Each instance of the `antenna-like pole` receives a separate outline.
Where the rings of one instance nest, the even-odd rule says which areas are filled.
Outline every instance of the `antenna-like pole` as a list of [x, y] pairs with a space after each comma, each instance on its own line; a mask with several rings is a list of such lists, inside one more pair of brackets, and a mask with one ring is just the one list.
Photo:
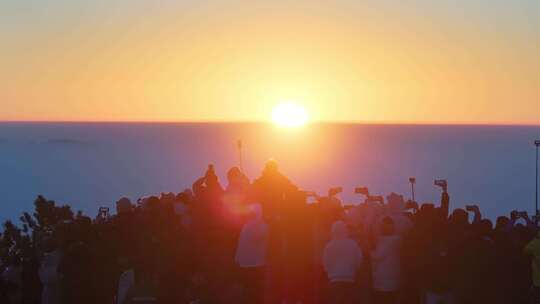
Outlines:
[[416, 179], [415, 177], [411, 177], [410, 176], [409, 181], [411, 185], [411, 189], [412, 201], [415, 201], [415, 187]]
[[535, 218], [536, 219], [535, 221], [538, 225], [538, 216], [537, 218], [538, 212], [538, 146], [540, 146], [540, 140], [536, 140], [535, 139], [534, 144], [536, 147], [536, 184], [535, 182], [536, 193], [534, 198]]
[[237, 142], [237, 146], [239, 154], [239, 166], [241, 171], [244, 172], [243, 165], [242, 148], [242, 141], [240, 138]]

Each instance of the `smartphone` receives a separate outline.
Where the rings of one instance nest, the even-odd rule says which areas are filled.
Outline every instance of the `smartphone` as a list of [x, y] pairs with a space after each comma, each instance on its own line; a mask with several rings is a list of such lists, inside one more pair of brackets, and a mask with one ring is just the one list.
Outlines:
[[434, 182], [434, 185], [438, 186], [442, 188], [446, 188], [447, 186], [447, 181], [443, 179], [439, 180], [435, 180]]
[[415, 201], [409, 200], [405, 203], [405, 209], [416, 209], [418, 208], [418, 204]]
[[341, 187], [332, 187], [334, 188], [330, 188], [328, 192], [330, 197], [331, 196], [332, 196], [342, 192], [343, 190], [343, 188]]
[[415, 184], [416, 182], [416, 178], [415, 177], [411, 177], [410, 176], [409, 181], [411, 184]]
[[369, 196], [369, 191], [367, 187], [356, 187], [355, 189], [355, 193], [357, 194], [361, 194], [367, 196]]
[[384, 204], [384, 200], [383, 196], [368, 196], [368, 201], [375, 202], [381, 202], [379, 203]]
[[467, 210], [465, 211], [474, 212], [475, 208], [474, 210], [474, 205], [466, 205], [465, 209]]

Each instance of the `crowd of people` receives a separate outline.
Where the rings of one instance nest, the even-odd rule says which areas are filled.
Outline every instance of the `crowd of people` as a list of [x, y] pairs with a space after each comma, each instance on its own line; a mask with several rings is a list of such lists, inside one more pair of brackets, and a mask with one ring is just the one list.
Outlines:
[[427, 203], [419, 204], [393, 192], [385, 198], [370, 195], [366, 188], [357, 188], [366, 201], [352, 205], [344, 205], [336, 195], [343, 189], [331, 189], [325, 196], [302, 190], [280, 172], [275, 161], [269, 160], [259, 178], [252, 181], [236, 166], [228, 171], [226, 188], [222, 186], [212, 166], [189, 188], [177, 194], [169, 193], [137, 199], [136, 203], [122, 197], [116, 204], [116, 212], [113, 216], [106, 207], [102, 208], [94, 219], [39, 196], [35, 202], [35, 214], [24, 213], [18, 225], [6, 221], [0, 240], [0, 303], [17, 304], [26, 303], [58, 304], [209, 303], [392, 303], [419, 304], [536, 303], [540, 298], [540, 238], [535, 218], [530, 219], [526, 213], [514, 211], [508, 216], [499, 216], [494, 224], [483, 217], [477, 205], [450, 211], [450, 199], [446, 182], [438, 183], [442, 191], [440, 204]]

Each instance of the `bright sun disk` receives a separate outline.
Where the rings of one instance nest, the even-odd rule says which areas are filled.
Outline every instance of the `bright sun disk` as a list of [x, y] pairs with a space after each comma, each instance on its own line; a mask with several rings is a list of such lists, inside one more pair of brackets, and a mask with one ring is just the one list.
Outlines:
[[289, 102], [281, 103], [275, 106], [272, 111], [272, 121], [277, 125], [283, 127], [297, 127], [302, 126], [307, 123], [308, 117], [307, 112], [305, 108], [295, 103]]

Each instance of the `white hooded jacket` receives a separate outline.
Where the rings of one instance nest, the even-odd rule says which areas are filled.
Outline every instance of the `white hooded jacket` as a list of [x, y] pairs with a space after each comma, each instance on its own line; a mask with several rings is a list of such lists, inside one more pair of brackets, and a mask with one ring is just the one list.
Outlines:
[[377, 241], [375, 250], [371, 252], [372, 266], [373, 288], [378, 291], [387, 292], [397, 291], [400, 287], [400, 275], [401, 277], [400, 267], [401, 237], [398, 235], [391, 235], [387, 236], [380, 236]]
[[240, 234], [235, 258], [236, 263], [241, 267], [258, 267], [266, 265], [267, 242], [268, 226], [262, 219], [262, 210], [260, 204], [252, 205], [255, 214], [255, 218], [247, 222], [243, 227]]
[[362, 262], [363, 256], [361, 251], [356, 242], [348, 237], [347, 227], [343, 221], [335, 221], [332, 226], [332, 240], [329, 241], [326, 246], [323, 253], [323, 265], [330, 281], [331, 282], [354, 282], [356, 278], [356, 272]]

